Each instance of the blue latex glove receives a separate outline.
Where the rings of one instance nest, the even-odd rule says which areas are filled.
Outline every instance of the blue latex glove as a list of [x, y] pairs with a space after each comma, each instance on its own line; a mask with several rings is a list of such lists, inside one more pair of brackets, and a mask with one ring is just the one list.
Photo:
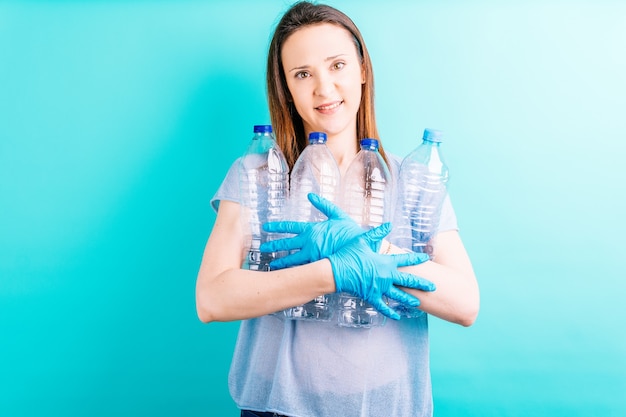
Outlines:
[[389, 232], [391, 227], [390, 223], [386, 223], [358, 236], [341, 248], [335, 253], [328, 256], [332, 266], [337, 292], [347, 292], [363, 299], [368, 302], [381, 313], [392, 319], [398, 320], [401, 316], [384, 302], [383, 295], [411, 307], [417, 307], [420, 303], [418, 299], [395, 286], [400, 286], [427, 291], [435, 291], [435, 285], [431, 282], [408, 273], [400, 272], [397, 268], [403, 266], [416, 265], [428, 260], [428, 255], [412, 252], [396, 255], [383, 255], [371, 250], [372, 243], [382, 240]]
[[[299, 251], [273, 261], [270, 264], [271, 269], [280, 269], [310, 263], [328, 257], [355, 237], [361, 235], [364, 231], [360, 226], [338, 207], [328, 200], [313, 193], [309, 193], [307, 197], [313, 206], [326, 216], [327, 220], [320, 222], [300, 222], [290, 221], [268, 222], [262, 226], [266, 232], [296, 234], [296, 236], [263, 243], [260, 247], [261, 252], [293, 251]], [[372, 241], [372, 251], [379, 251], [380, 241]]]

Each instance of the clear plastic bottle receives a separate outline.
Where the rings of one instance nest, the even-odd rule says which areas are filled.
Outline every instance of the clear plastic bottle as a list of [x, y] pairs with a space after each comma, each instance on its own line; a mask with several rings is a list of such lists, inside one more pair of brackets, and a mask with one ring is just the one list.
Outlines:
[[[398, 212], [394, 220], [397, 224], [394, 235], [396, 244], [405, 249], [420, 253], [427, 253], [433, 260], [434, 235], [438, 228], [442, 206], [447, 194], [447, 185], [449, 177], [448, 169], [440, 149], [442, 138], [442, 132], [434, 129], [425, 129], [422, 143], [404, 158], [400, 168], [398, 183], [398, 200], [396, 204]], [[424, 313], [418, 309], [409, 309], [395, 303], [389, 304], [403, 316], [410, 317], [417, 317]]]
[[268, 271], [270, 262], [274, 259], [284, 256], [285, 252], [265, 253], [260, 252], [259, 248], [262, 243], [277, 238], [276, 234], [264, 232], [262, 226], [265, 222], [282, 220], [285, 213], [288, 196], [288, 181], [289, 170], [285, 157], [276, 142], [270, 125], [254, 125], [254, 135], [245, 153], [240, 160], [240, 168], [239, 172], [242, 214], [242, 223], [245, 241], [243, 269]]
[[422, 142], [419, 146], [406, 156], [401, 164], [398, 181], [398, 192], [399, 200], [397, 206], [401, 211], [401, 224], [399, 233], [400, 246], [415, 252], [426, 253], [433, 258], [433, 243], [432, 238], [438, 229], [442, 205], [447, 195], [447, 186], [449, 178], [449, 172], [441, 151], [442, 132], [434, 129], [425, 129]]
[[[307, 198], [308, 194], [312, 192], [334, 202], [338, 196], [340, 180], [340, 172], [334, 157], [326, 145], [327, 135], [322, 132], [311, 132], [308, 137], [309, 143], [295, 163], [290, 176], [290, 218], [296, 221], [309, 222], [324, 221], [327, 217], [314, 207]], [[305, 304], [284, 310], [285, 316], [292, 319], [298, 319], [328, 321], [332, 318], [336, 298], [336, 294], [326, 294], [318, 297]]]
[[[360, 140], [360, 150], [348, 168], [342, 180], [342, 194], [343, 200], [341, 205], [346, 212], [352, 218], [366, 230], [379, 226], [390, 219], [392, 211], [392, 196], [393, 188], [391, 175], [387, 165], [378, 151], [378, 140], [369, 138]], [[340, 293], [339, 297], [338, 310], [338, 325], [346, 327], [372, 327], [384, 325], [386, 318], [369, 303], [348, 293]]]

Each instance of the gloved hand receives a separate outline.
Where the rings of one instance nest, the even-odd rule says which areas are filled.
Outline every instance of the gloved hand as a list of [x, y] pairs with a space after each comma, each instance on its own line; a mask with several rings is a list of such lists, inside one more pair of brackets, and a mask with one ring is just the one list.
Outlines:
[[401, 316], [383, 301], [383, 295], [411, 307], [417, 307], [420, 303], [418, 299], [395, 286], [400, 286], [427, 291], [435, 291], [435, 285], [431, 282], [408, 273], [399, 272], [397, 268], [403, 266], [416, 265], [428, 260], [428, 255], [412, 252], [396, 255], [383, 255], [371, 250], [372, 243], [382, 240], [390, 231], [390, 223], [386, 223], [352, 239], [349, 243], [341, 248], [335, 253], [328, 256], [332, 266], [337, 292], [347, 292], [363, 299], [368, 302], [381, 313], [392, 319], [398, 320]]
[[[325, 258], [334, 253], [349, 241], [364, 232], [360, 226], [338, 207], [328, 200], [313, 193], [308, 193], [308, 199], [316, 209], [329, 218], [323, 222], [300, 222], [290, 221], [268, 222], [263, 225], [263, 229], [268, 232], [296, 234], [296, 236], [263, 243], [260, 247], [261, 252], [291, 251], [300, 249], [299, 251], [273, 261], [270, 264], [271, 269], [280, 269], [309, 263]], [[380, 244], [380, 240], [371, 241], [373, 251], [378, 251]]]

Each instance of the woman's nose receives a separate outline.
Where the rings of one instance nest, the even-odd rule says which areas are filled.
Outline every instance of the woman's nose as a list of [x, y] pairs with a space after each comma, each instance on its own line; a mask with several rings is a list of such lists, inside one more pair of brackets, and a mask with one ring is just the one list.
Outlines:
[[327, 74], [319, 74], [316, 78], [316, 83], [314, 93], [315, 95], [325, 97], [330, 96], [334, 89], [335, 88], [333, 80], [331, 76]]

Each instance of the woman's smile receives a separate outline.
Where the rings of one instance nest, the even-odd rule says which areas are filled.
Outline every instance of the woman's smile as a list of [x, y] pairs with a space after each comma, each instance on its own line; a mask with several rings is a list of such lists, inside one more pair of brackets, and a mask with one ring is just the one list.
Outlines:
[[334, 111], [340, 107], [343, 103], [343, 99], [338, 101], [330, 102], [331, 103], [326, 103], [316, 107], [315, 108], [317, 111], [323, 114], [332, 114], [336, 112]]

